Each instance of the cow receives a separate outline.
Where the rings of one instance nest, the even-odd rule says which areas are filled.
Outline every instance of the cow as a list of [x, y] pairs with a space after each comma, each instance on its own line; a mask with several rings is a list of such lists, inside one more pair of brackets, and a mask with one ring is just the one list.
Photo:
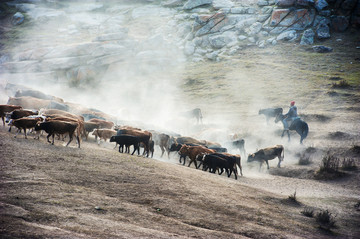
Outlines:
[[215, 153], [215, 150], [209, 149], [203, 146], [193, 146], [183, 145], [178, 152], [180, 155], [184, 157], [185, 156], [184, 160], [183, 165], [185, 165], [186, 157], [187, 156], [189, 157], [190, 161], [188, 165], [189, 168], [192, 162], [193, 164], [194, 162], [195, 168], [198, 168], [196, 160], [198, 155], [201, 155]]
[[[69, 140], [66, 146], [68, 146], [73, 139], [73, 136], [75, 131], [78, 126], [78, 124], [74, 122], [69, 122], [54, 120], [55, 121], [50, 121], [38, 123], [35, 127], [35, 130], [38, 131], [43, 130], [47, 133], [48, 133], [47, 137], [47, 141], [53, 145], [54, 145], [54, 140], [55, 134], [64, 134], [68, 133], [69, 135]], [[75, 135], [78, 144], [78, 148], [80, 148], [80, 141], [79, 136]], [[52, 142], [50, 142], [49, 137], [52, 136]]]
[[84, 132], [84, 122], [81, 120], [77, 118], [63, 116], [61, 115], [52, 115], [47, 117], [46, 117], [45, 121], [61, 121], [77, 123], [78, 125], [75, 132], [76, 132], [76, 135], [80, 137], [79, 139], [81, 140], [81, 137], [79, 136], [82, 136]]
[[60, 98], [54, 96], [48, 95], [36, 90], [24, 89], [23, 90], [19, 90], [15, 93], [15, 97], [19, 97], [28, 96], [40, 99], [51, 100], [61, 103], [64, 103], [64, 100]]
[[138, 137], [129, 135], [115, 135], [117, 136], [113, 136], [110, 138], [110, 142], [116, 142], [116, 144], [119, 144], [119, 152], [122, 153], [123, 151], [123, 147], [125, 144], [125, 153], [130, 153], [130, 149], [129, 149], [131, 145], [134, 147], [134, 150], [132, 154], [133, 155], [137, 149], [138, 153], [139, 156], [140, 152], [139, 145], [140, 142]]
[[18, 105], [11, 105], [7, 104], [5, 105], [0, 105], [0, 117], [2, 118], [3, 124], [3, 128], [5, 125], [5, 121], [6, 113], [8, 113], [18, 109], [22, 109], [22, 106]]
[[100, 130], [101, 128], [106, 129], [112, 129], [114, 127], [114, 123], [110, 121], [103, 120], [101, 119], [93, 118], [88, 121], [89, 122], [98, 123], [99, 125]]
[[[11, 119], [13, 120], [18, 119], [32, 115], [38, 115], [38, 111], [28, 110], [20, 109], [18, 109], [6, 114], [6, 118], [5, 122], [8, 123]], [[11, 132], [11, 127], [10, 125], [9, 132]]]
[[41, 108], [39, 112], [39, 114], [50, 117], [55, 117], [64, 116], [66, 117], [80, 119], [78, 120], [84, 121], [84, 117], [62, 110], [56, 109], [47, 109]]
[[94, 131], [94, 129], [99, 129], [100, 125], [97, 123], [85, 121], [84, 123], [85, 137], [87, 141], [89, 133]]
[[245, 140], [243, 139], [238, 139], [233, 141], [232, 141], [231, 145], [235, 148], [239, 149], [240, 153], [244, 156], [246, 155], [245, 144]]
[[51, 108], [58, 109], [66, 111], [68, 110], [68, 106], [62, 103], [60, 103], [56, 101], [41, 99], [33, 97], [28, 96], [25, 96], [21, 97], [9, 97], [8, 104], [20, 105], [24, 108], [30, 109], [34, 109], [38, 110], [42, 108]]
[[203, 121], [202, 123], [202, 117], [203, 119], [202, 113], [200, 108], [196, 108], [194, 109], [183, 113], [181, 114], [187, 118], [195, 118], [197, 120], [197, 124], [199, 124], [199, 121], [202, 125]]
[[[154, 144], [155, 146], [154, 140], [150, 140], [149, 143], [149, 150], [151, 154], [151, 158], [153, 157], [154, 151]], [[144, 143], [141, 142], [140, 145], [140, 147], [144, 148], [143, 155], [144, 156], [146, 152], [145, 148]]]
[[260, 109], [258, 114], [261, 115], [261, 114], [265, 115], [267, 123], [268, 124], [270, 118], [275, 117], [278, 115], [283, 113], [283, 109], [281, 108], [268, 108], [264, 109]]
[[150, 144], [150, 140], [152, 140], [152, 133], [148, 131], [139, 130], [122, 128], [117, 131], [117, 135], [123, 135], [123, 134], [135, 136], [139, 138], [140, 142], [142, 142], [144, 145], [144, 149], [147, 153], [147, 157], [149, 157], [150, 147], [149, 142]]
[[276, 146], [269, 147], [262, 149], [261, 149], [256, 152], [252, 154], [249, 154], [248, 157], [247, 162], [250, 162], [257, 161], [260, 163], [260, 167], [259, 170], [261, 170], [261, 167], [264, 161], [265, 161], [267, 165], [267, 169], [269, 169], [269, 165], [268, 160], [271, 160], [277, 157], [278, 157], [279, 161], [277, 167], [281, 168], [280, 167], [281, 160], [282, 162], [284, 158], [284, 147], [281, 145], [274, 145]]
[[105, 142], [113, 136], [117, 135], [117, 131], [110, 129], [95, 129], [92, 134], [93, 135], [97, 138], [98, 137], [99, 137], [98, 144], [100, 144], [100, 140], [103, 139]]
[[25, 139], [27, 139], [26, 129], [30, 129], [34, 128], [37, 124], [38, 122], [44, 120], [40, 117], [34, 118], [29, 118], [23, 117], [23, 118], [12, 120], [9, 122], [9, 126], [14, 126], [19, 129], [18, 130], [18, 131], [14, 137], [16, 138], [17, 136], [21, 131], [22, 130], [24, 130]]
[[[210, 154], [227, 160], [234, 161], [235, 159], [234, 173], [237, 173], [237, 169], [236, 166], [238, 166], [240, 170], [240, 175], [243, 176], [242, 171], [241, 161], [241, 157], [240, 155], [236, 155], [227, 153], [221, 153], [215, 152], [217, 153]], [[203, 156], [201, 157], [198, 156], [197, 159], [197, 161], [200, 161], [199, 168], [203, 162]], [[203, 169], [204, 171], [204, 166]], [[220, 174], [223, 172], [219, 173]]]
[[155, 131], [150, 131], [152, 134], [152, 139], [154, 140], [154, 144], [159, 146], [162, 152], [161, 155], [162, 158], [166, 150], [167, 154], [168, 152], [168, 157], [169, 159], [170, 151], [170, 136], [164, 133], [159, 133]]
[[208, 154], [203, 156], [203, 170], [206, 171], [208, 167], [209, 168], [211, 173], [215, 173], [216, 169], [220, 169], [222, 171], [218, 174], [222, 174], [224, 168], [227, 173], [228, 177], [230, 177], [232, 172], [234, 172], [234, 176], [237, 181], [237, 170], [236, 166], [237, 164], [237, 160], [235, 157], [223, 155], [221, 154]]

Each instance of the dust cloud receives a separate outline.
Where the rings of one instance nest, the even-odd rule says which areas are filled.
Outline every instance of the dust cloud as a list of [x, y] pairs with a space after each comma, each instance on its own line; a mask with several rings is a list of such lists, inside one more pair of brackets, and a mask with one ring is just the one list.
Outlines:
[[[11, 60], [2, 71], [2, 87], [7, 83], [18, 84], [62, 98], [67, 102], [75, 103], [100, 110], [115, 117], [116, 125], [128, 124], [146, 129], [151, 129], [177, 133], [230, 146], [229, 152], [239, 154], [237, 150], [231, 149], [230, 140], [245, 138], [247, 154], [260, 148], [275, 145], [286, 140], [274, 140], [274, 135], [278, 135], [282, 128], [281, 124], [276, 125], [272, 120], [268, 126], [264, 117], [257, 114], [260, 108], [285, 106], [273, 102], [286, 102], [292, 100], [284, 97], [274, 100], [273, 96], [277, 94], [282, 83], [269, 79], [259, 63], [261, 59], [250, 62], [250, 67], [240, 70], [236, 68], [244, 62], [235, 62], [231, 66], [221, 62], [203, 63], [187, 62], [184, 55], [183, 40], [179, 35], [174, 19], [176, 13], [169, 9], [127, 1], [111, 1], [107, 2], [89, 1], [85, 2], [75, 1], [63, 1], [43, 6], [36, 2], [36, 10], [30, 11], [33, 23], [20, 30], [18, 38], [5, 49]], [[196, 119], [183, 117], [185, 112], [197, 107], [201, 108], [204, 116], [202, 124], [197, 124]]]

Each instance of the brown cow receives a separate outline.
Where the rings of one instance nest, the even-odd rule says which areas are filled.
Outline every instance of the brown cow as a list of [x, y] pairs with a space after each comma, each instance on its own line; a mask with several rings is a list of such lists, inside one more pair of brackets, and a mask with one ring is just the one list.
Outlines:
[[86, 141], [88, 138], [89, 133], [94, 131], [94, 129], [99, 129], [100, 127], [101, 126], [97, 123], [85, 121], [84, 123], [85, 135]]
[[37, 124], [37, 123], [42, 121], [43, 119], [40, 117], [32, 118], [28, 118], [24, 117], [19, 119], [13, 120], [9, 123], [10, 126], [14, 126], [18, 128], [18, 131], [14, 137], [16, 138], [17, 136], [21, 131], [22, 130], [24, 130], [25, 138], [26, 140], [27, 138], [26, 129], [29, 129], [34, 128]]
[[[75, 131], [78, 126], [78, 124], [73, 122], [68, 122], [56, 120], [55, 121], [51, 121], [39, 123], [35, 126], [35, 130], [37, 131], [44, 130], [47, 134], [48, 132], [47, 141], [50, 143], [49, 137], [52, 136], [52, 143], [54, 146], [54, 138], [55, 134], [64, 134], [68, 133], [70, 138], [66, 146], [68, 146], [72, 140]], [[78, 145], [78, 148], [80, 148], [80, 140], [78, 136], [76, 136], [77, 141]]]
[[[38, 111], [27, 110], [21, 109], [17, 109], [11, 112], [6, 114], [6, 123], [9, 123], [12, 118], [12, 120], [19, 119], [25, 117], [27, 117], [33, 115], [38, 115]], [[11, 132], [11, 127], [10, 125], [9, 132]]]
[[247, 162], [251, 162], [256, 161], [260, 162], [260, 171], [263, 162], [265, 161], [267, 165], [267, 169], [269, 169], [269, 165], [268, 160], [271, 160], [277, 157], [278, 157], [279, 161], [277, 166], [280, 168], [280, 164], [282, 160], [283, 162], [284, 156], [284, 147], [281, 145], [274, 145], [276, 146], [269, 147], [262, 149], [261, 149], [256, 152], [252, 154], [248, 155], [248, 159]]
[[13, 111], [17, 109], [22, 109], [22, 106], [16, 105], [10, 105], [6, 104], [8, 105], [0, 105], [0, 117], [2, 118], [3, 124], [3, 128], [5, 125], [5, 119], [6, 113], [12, 112]]
[[198, 168], [196, 161], [198, 155], [199, 156], [201, 157], [201, 155], [214, 153], [217, 151], [210, 149], [209, 149], [203, 146], [192, 146], [184, 145], [180, 148], [179, 153], [183, 158], [185, 156], [183, 164], [185, 166], [186, 156], [188, 156], [190, 160], [188, 167], [190, 167], [191, 163], [194, 162], [196, 168]]
[[91, 134], [95, 136], [95, 137], [99, 137], [98, 144], [100, 144], [100, 140], [103, 139], [105, 142], [113, 136], [115, 136], [117, 133], [117, 131], [110, 129], [95, 129], [93, 133]]
[[162, 152], [161, 157], [164, 155], [165, 151], [168, 153], [168, 157], [169, 159], [170, 151], [170, 136], [166, 134], [157, 132], [152, 130], [150, 131], [152, 134], [152, 138], [154, 142], [154, 144], [159, 146]]
[[21, 97], [9, 97], [7, 104], [19, 105], [23, 107], [24, 108], [30, 109], [34, 109], [38, 110], [42, 108], [50, 108], [64, 110], [68, 110], [68, 106], [62, 103], [60, 103], [56, 101], [41, 99], [33, 97], [28, 96], [25, 96]]
[[114, 123], [110, 121], [103, 120], [101, 119], [93, 118], [88, 121], [91, 122], [98, 123], [100, 127], [98, 128], [111, 129], [114, 127]]
[[75, 131], [77, 138], [78, 136], [80, 141], [81, 139], [80, 135], [81, 136], [82, 135], [84, 124], [83, 126], [83, 121], [76, 118], [68, 117], [59, 115], [56, 117], [47, 117], [45, 121], [60, 121], [76, 123], [78, 126]]

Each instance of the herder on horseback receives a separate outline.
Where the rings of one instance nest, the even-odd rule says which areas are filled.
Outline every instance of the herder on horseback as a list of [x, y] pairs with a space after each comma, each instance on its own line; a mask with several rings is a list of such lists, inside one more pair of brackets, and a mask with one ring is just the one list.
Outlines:
[[297, 107], [295, 105], [295, 101], [291, 101], [290, 104], [290, 108], [287, 114], [283, 115], [286, 117], [282, 120], [284, 126], [284, 130], [289, 130], [289, 125], [297, 119], [299, 119], [297, 112]]

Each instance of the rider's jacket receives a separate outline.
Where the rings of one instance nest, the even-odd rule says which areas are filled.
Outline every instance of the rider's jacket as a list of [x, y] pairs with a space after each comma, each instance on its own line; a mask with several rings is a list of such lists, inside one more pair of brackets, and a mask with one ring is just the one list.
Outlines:
[[289, 119], [298, 117], [297, 112], [297, 107], [295, 106], [291, 106], [288, 112], [285, 116]]

